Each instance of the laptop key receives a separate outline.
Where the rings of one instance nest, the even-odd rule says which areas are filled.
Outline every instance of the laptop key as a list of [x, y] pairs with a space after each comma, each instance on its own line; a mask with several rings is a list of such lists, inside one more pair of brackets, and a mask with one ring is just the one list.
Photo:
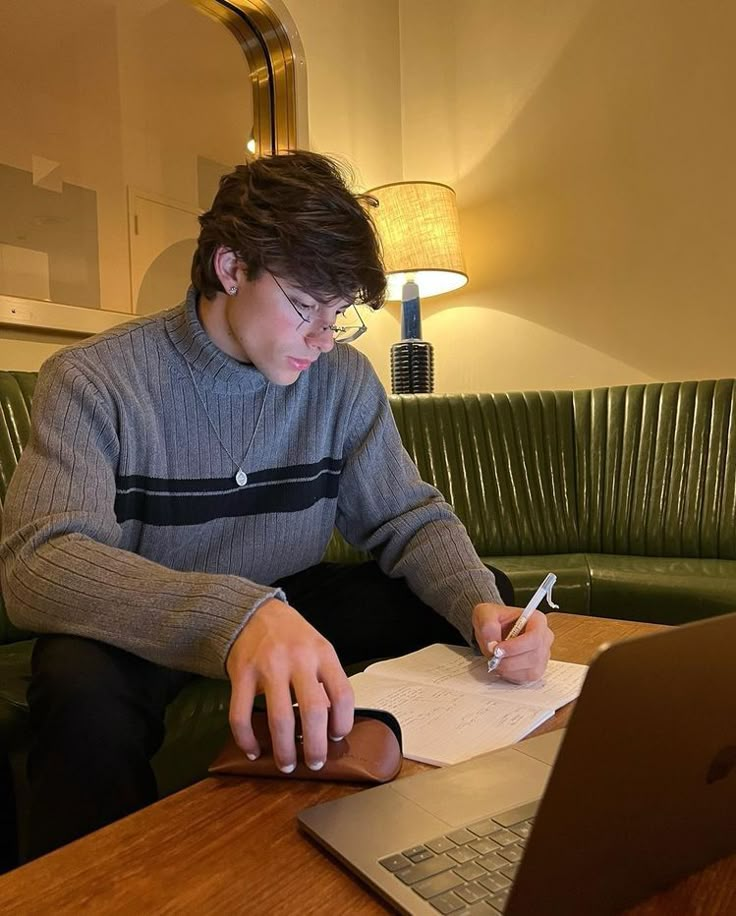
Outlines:
[[476, 860], [477, 864], [483, 866], [487, 871], [491, 872], [508, 865], [508, 861], [503, 859], [496, 853], [491, 853]]
[[488, 890], [476, 882], [471, 882], [456, 889], [456, 893], [465, 901], [470, 904], [474, 903], [488, 896]]
[[457, 876], [453, 872], [447, 871], [423, 880], [413, 885], [412, 889], [423, 898], [427, 899], [461, 886], [465, 883], [463, 879]]
[[[451, 892], [437, 895], [429, 901], [441, 914], [448, 914], [467, 907], [464, 901]], [[494, 911], [488, 910], [489, 916]]]
[[482, 855], [497, 851], [502, 846], [485, 837], [484, 839], [477, 839], [469, 843], [468, 845]]
[[524, 839], [528, 838], [532, 828], [532, 825], [527, 821], [519, 824], [513, 825], [509, 828], [514, 834]]
[[476, 838], [475, 834], [471, 833], [467, 828], [460, 828], [445, 835], [446, 837], [456, 844], [461, 845], [467, 843]]
[[507, 888], [511, 885], [511, 881], [500, 872], [496, 872], [478, 879], [478, 883], [491, 892], [496, 893]]
[[526, 804], [494, 816], [494, 820], [502, 827], [509, 827], [532, 818], [536, 815], [541, 800], [537, 800]]
[[403, 850], [402, 853], [405, 856], [410, 859], [414, 856], [426, 851], [427, 846], [423, 845], [419, 845]]
[[461, 846], [451, 850], [446, 854], [456, 862], [462, 864], [472, 860], [478, 857], [479, 853], [468, 846]]
[[516, 844], [512, 844], [512, 845], [505, 847], [499, 851], [498, 855], [512, 862], [519, 862], [523, 855], [523, 850], [519, 848]]
[[502, 846], [508, 845], [514, 842], [519, 838], [509, 830], [503, 829], [490, 834], [490, 839]]
[[487, 873], [485, 869], [478, 865], [474, 860], [452, 870], [455, 874], [461, 877], [466, 881], [473, 881], [482, 876], [485, 876]]
[[502, 874], [513, 881], [515, 877], [518, 870], [518, 864], [510, 864], [502, 868], [500, 872]]
[[394, 873], [401, 881], [410, 886], [415, 884], [419, 881], [437, 874], [453, 867], [456, 863], [445, 854], [441, 854], [418, 864], [413, 864], [406, 868]]
[[503, 890], [497, 894], [487, 897], [486, 901], [488, 904], [499, 912], [503, 912], [507, 903], [508, 895], [508, 890]]
[[414, 863], [418, 863], [434, 857], [435, 853], [428, 849], [423, 849], [410, 856], [406, 856]]
[[427, 842], [425, 845], [435, 853], [440, 853], [445, 852], [455, 847], [457, 844], [447, 837], [442, 836]]
[[487, 818], [469, 826], [468, 829], [474, 834], [479, 837], [484, 837], [498, 829], [498, 824], [490, 818]]
[[390, 872], [396, 872], [407, 867], [412, 863], [399, 853], [395, 855], [392, 855], [379, 860], [379, 864], [385, 868]]

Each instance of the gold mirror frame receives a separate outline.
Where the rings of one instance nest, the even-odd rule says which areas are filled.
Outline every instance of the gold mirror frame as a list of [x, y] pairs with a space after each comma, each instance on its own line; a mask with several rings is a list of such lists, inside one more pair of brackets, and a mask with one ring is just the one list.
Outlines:
[[277, 152], [297, 148], [296, 114], [296, 77], [294, 52], [286, 29], [269, 5], [261, 0], [240, 0], [226, 3], [221, 0], [187, 0], [190, 4], [225, 25], [241, 46], [249, 66], [253, 88], [254, 118], [254, 136], [257, 146], [256, 153]]
[[[247, 60], [253, 91], [254, 138], [256, 142], [256, 154], [285, 151], [298, 147], [297, 130], [297, 72], [293, 38], [298, 43], [296, 32], [291, 39], [283, 20], [265, 0], [186, 0], [193, 6], [223, 24], [237, 40]], [[95, 334], [135, 317], [132, 313], [80, 307], [58, 303], [0, 295], [0, 339], [3, 327], [29, 331], [36, 339], [43, 339], [44, 332], [56, 338], [72, 340]], [[304, 102], [305, 87], [301, 86], [300, 99]], [[285, 20], [289, 13], [278, 1], [275, 5], [282, 6]]]

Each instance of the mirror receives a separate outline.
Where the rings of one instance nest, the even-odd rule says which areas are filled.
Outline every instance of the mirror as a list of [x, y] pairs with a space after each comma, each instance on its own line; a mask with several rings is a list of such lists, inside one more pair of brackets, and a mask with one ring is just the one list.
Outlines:
[[4, 49], [0, 62], [0, 120], [5, 126], [0, 147], [0, 322], [88, 335], [134, 315], [148, 314], [177, 303], [184, 294], [201, 211], [209, 206], [221, 175], [252, 154], [295, 147], [294, 60], [286, 30], [262, 0], [234, 3], [221, 0], [33, 0], [28, 4], [3, 4], [0, 20]]

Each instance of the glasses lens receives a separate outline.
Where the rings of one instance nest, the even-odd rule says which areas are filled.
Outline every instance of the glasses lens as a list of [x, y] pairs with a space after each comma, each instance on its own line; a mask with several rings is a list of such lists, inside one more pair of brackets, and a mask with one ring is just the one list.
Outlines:
[[338, 316], [338, 321], [335, 326], [334, 338], [336, 342], [352, 342], [362, 335], [367, 329], [367, 328], [358, 309], [355, 305], [350, 305], [342, 314]]
[[364, 327], [338, 327], [334, 334], [334, 340], [338, 343], [347, 343], [356, 340], [367, 329]]

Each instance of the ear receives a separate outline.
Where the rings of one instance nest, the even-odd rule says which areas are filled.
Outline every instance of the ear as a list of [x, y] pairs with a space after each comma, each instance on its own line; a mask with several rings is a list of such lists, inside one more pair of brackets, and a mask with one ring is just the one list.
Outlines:
[[227, 290], [234, 286], [240, 286], [242, 279], [242, 268], [237, 256], [233, 251], [220, 245], [215, 252], [213, 259], [213, 265], [218, 278], [224, 289]]

